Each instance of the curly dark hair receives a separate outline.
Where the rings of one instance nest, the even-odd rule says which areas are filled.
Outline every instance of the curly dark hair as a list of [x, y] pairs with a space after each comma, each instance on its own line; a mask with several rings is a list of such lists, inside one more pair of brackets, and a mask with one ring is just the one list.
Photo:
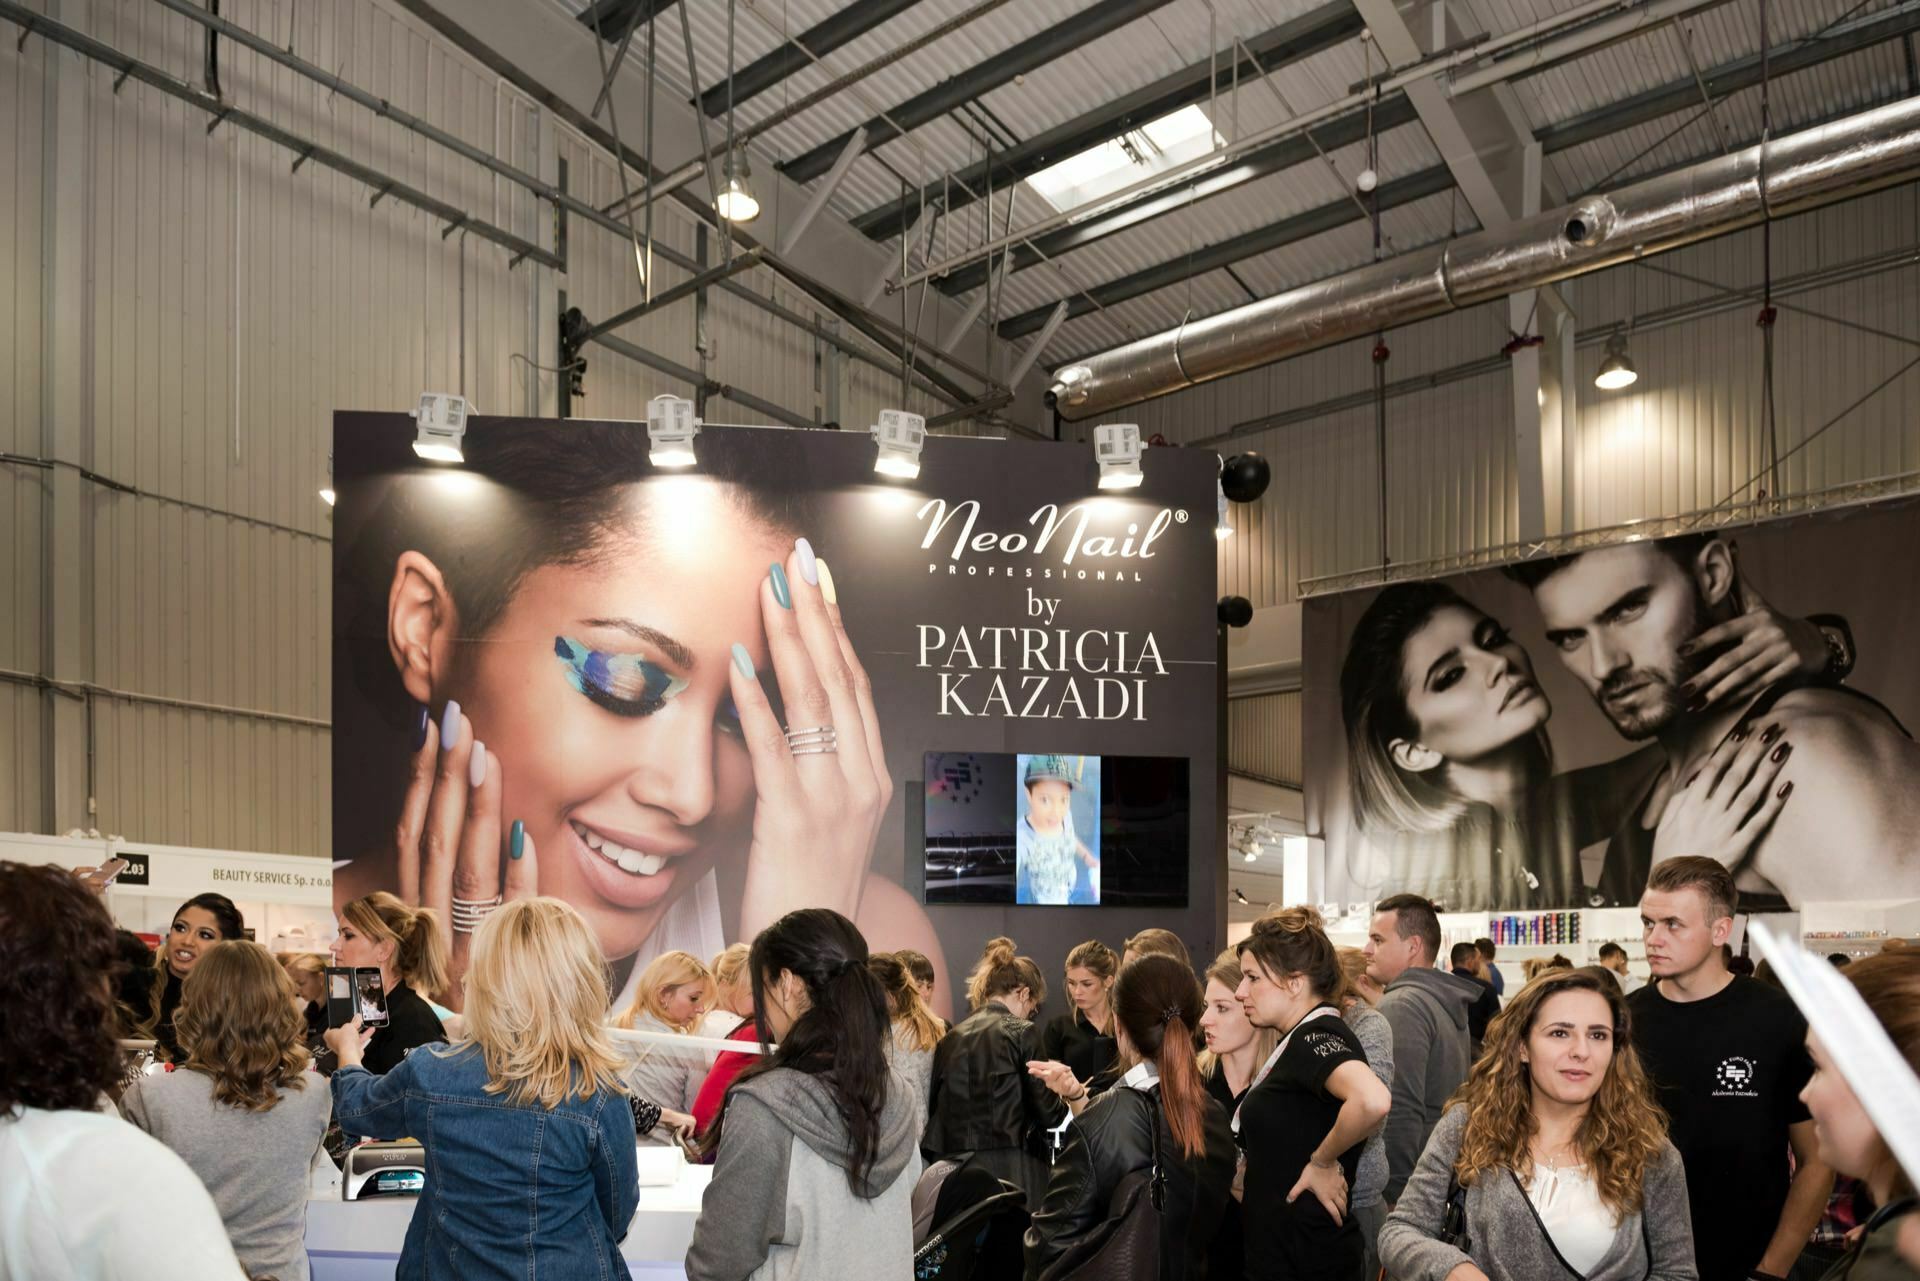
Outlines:
[[101, 899], [64, 868], [0, 861], [0, 973], [7, 977], [0, 985], [0, 1114], [18, 1106], [50, 1110], [90, 1110], [120, 1080], [122, 1055], [116, 1040], [115, 986], [120, 968], [114, 925]]

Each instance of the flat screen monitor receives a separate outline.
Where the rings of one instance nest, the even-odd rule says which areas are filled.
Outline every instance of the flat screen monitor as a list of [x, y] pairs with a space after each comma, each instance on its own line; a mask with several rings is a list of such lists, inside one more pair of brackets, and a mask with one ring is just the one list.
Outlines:
[[1058, 754], [935, 752], [924, 756], [925, 901], [930, 904], [959, 903], [1053, 906], [1185, 906], [1188, 900], [1189, 818], [1189, 761], [1185, 758]]

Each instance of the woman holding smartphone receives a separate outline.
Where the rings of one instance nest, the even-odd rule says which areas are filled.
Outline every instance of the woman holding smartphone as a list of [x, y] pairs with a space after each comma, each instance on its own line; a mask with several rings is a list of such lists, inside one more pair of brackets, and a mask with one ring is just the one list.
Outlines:
[[[379, 1075], [393, 1070], [414, 1048], [448, 1039], [439, 1018], [421, 994], [443, 991], [447, 982], [446, 949], [431, 912], [410, 907], [390, 893], [377, 892], [347, 903], [339, 912], [338, 934], [331, 950], [335, 966], [379, 969], [385, 993], [388, 1021], [374, 1032], [360, 1058], [368, 1070]], [[357, 1005], [361, 995], [357, 982], [353, 991]]]

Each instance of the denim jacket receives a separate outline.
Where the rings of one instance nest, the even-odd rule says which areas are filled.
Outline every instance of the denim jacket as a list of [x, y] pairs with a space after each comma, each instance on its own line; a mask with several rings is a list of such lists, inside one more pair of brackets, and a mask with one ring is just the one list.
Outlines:
[[397, 1281], [488, 1281], [627, 1279], [630, 1273], [618, 1249], [639, 1204], [634, 1120], [625, 1094], [602, 1089], [587, 1097], [570, 1097], [550, 1111], [485, 1093], [487, 1075], [479, 1048], [468, 1046], [445, 1053], [423, 1046], [383, 1077], [357, 1067], [342, 1068], [331, 1077], [335, 1116], [348, 1134], [385, 1139], [412, 1137], [425, 1146], [426, 1184], [410, 1223], [396, 1273]]

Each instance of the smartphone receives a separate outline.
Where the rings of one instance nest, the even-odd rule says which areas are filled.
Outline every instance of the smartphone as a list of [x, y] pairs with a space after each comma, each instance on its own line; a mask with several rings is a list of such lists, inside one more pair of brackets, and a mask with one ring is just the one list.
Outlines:
[[324, 971], [327, 988], [326, 1012], [328, 1027], [348, 1026], [358, 1014], [364, 1027], [376, 1028], [386, 1026], [389, 1018], [381, 971], [374, 967], [326, 967]]
[[86, 872], [82, 877], [95, 891], [103, 891], [113, 885], [116, 879], [129, 865], [128, 860], [121, 858], [113, 858]]

